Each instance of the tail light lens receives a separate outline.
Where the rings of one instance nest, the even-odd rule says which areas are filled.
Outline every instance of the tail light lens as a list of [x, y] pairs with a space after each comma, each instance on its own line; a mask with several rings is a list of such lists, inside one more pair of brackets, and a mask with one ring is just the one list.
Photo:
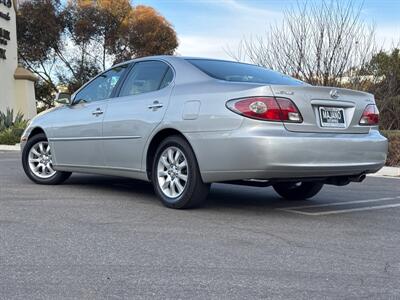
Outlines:
[[264, 97], [251, 97], [249, 98], [244, 98], [231, 100], [227, 102], [227, 106], [230, 110], [246, 117], [262, 120], [269, 121], [279, 121], [299, 123], [303, 121], [300, 113], [295, 104], [291, 100], [286, 98]]
[[379, 112], [377, 106], [373, 104], [369, 104], [365, 108], [359, 123], [361, 125], [366, 125], [371, 126], [380, 124], [379, 123]]

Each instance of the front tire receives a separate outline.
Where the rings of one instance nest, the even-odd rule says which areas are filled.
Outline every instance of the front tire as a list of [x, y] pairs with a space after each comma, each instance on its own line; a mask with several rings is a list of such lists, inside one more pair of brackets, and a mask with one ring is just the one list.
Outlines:
[[27, 142], [22, 152], [22, 163], [25, 174], [34, 182], [40, 184], [54, 185], [62, 183], [70, 177], [71, 173], [65, 172], [57, 171], [53, 169], [53, 162], [51, 150], [50, 145], [45, 135], [43, 134], [37, 134], [30, 138]]
[[152, 182], [157, 195], [165, 206], [171, 208], [180, 209], [198, 207], [204, 203], [209, 191], [209, 184], [203, 183], [195, 156], [191, 147], [186, 140], [179, 136], [170, 136], [161, 142], [156, 152], [152, 169]]
[[282, 197], [288, 200], [303, 200], [311, 198], [315, 196], [323, 187], [323, 183], [317, 182], [285, 182], [281, 183], [277, 183], [273, 185], [274, 190]]

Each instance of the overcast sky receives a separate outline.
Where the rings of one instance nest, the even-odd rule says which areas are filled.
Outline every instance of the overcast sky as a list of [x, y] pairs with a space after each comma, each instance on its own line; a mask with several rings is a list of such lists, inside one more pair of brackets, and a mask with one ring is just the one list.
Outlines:
[[[224, 49], [229, 46], [234, 48], [243, 36], [254, 36], [262, 34], [268, 29], [268, 24], [281, 21], [282, 15], [282, 10], [286, 7], [296, 4], [296, 0], [135, 0], [133, 4], [140, 4], [149, 5], [155, 8], [173, 24], [177, 32], [180, 44], [177, 52], [182, 55], [222, 58], [229, 58]], [[400, 0], [354, 0], [358, 4], [364, 3], [361, 18], [376, 26], [378, 44], [388, 47], [394, 42], [400, 41]]]

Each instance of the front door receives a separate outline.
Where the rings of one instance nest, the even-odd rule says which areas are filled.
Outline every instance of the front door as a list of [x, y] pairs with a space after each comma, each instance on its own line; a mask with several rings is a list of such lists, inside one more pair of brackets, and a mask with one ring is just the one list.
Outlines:
[[107, 102], [112, 96], [113, 91], [127, 66], [119, 66], [103, 73], [98, 76], [81, 89], [75, 96], [71, 105], [65, 107], [57, 115], [59, 119], [54, 122], [55, 126], [52, 129], [52, 136], [50, 140], [54, 151], [56, 166], [99, 167], [104, 166], [104, 156], [102, 138], [102, 124], [107, 107]]
[[172, 82], [173, 78], [173, 71], [170, 66], [161, 61], [151, 60], [135, 63], [125, 80], [117, 97], [114, 98], [109, 101], [106, 114], [104, 118], [103, 125], [104, 152], [106, 165], [113, 168], [126, 169], [137, 171], [141, 170], [142, 156], [146, 141], [151, 133], [162, 120], [168, 105], [169, 99], [173, 86]]

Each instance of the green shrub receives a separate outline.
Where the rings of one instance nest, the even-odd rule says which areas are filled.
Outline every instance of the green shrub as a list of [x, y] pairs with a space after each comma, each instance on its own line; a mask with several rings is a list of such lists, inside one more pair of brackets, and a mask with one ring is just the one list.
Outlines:
[[386, 163], [386, 165], [391, 166], [400, 166], [400, 130], [394, 130], [390, 131], [382, 131], [383, 134], [388, 138], [389, 142], [389, 148], [388, 157]]
[[23, 113], [18, 112], [14, 119], [14, 113], [12, 109], [6, 109], [6, 113], [0, 112], [0, 144], [14, 145], [19, 142], [22, 134], [27, 125], [27, 122], [24, 118]]
[[17, 144], [20, 140], [20, 135], [19, 137], [13, 129], [14, 128], [8, 128], [0, 132], [0, 144], [13, 145]]

